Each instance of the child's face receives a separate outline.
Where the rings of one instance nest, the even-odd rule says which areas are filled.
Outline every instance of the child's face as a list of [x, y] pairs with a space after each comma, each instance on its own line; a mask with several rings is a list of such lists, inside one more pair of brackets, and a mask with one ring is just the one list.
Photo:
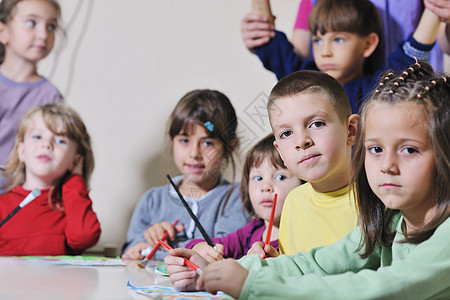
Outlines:
[[[26, 178], [23, 186], [25, 189], [42, 188], [48, 188], [61, 176], [67, 171], [72, 169], [75, 163], [79, 158], [77, 152], [77, 146], [74, 141], [65, 136], [55, 135], [52, 131], [48, 129], [44, 121], [41, 113], [35, 113], [30, 120], [22, 142], [18, 146], [18, 154], [20, 161], [24, 162], [25, 166]], [[63, 124], [59, 118], [55, 118], [58, 131], [63, 128]]]
[[57, 13], [55, 7], [46, 1], [42, 0], [26, 0], [18, 3], [13, 11], [12, 19], [5, 25], [1, 25], [3, 29], [0, 34], [2, 41], [6, 46], [6, 54], [5, 59], [18, 59], [28, 63], [35, 63], [44, 58], [49, 54], [53, 47], [55, 38], [55, 31], [57, 27]]
[[172, 139], [175, 164], [184, 177], [183, 182], [194, 185], [203, 186], [207, 183], [217, 183], [217, 177], [219, 174], [223, 153], [223, 144], [217, 139], [210, 138], [207, 133], [204, 127], [198, 124], [194, 124], [192, 132], [186, 133], [181, 132]]
[[364, 145], [366, 150], [365, 167], [369, 184], [374, 192], [388, 208], [400, 210], [406, 219], [414, 220], [415, 217], [423, 218], [425, 213], [434, 213], [434, 179], [435, 157], [427, 126], [428, 122], [422, 109], [418, 104], [408, 103], [402, 103], [391, 106], [385, 103], [375, 103], [369, 110], [366, 117], [365, 140]]
[[285, 198], [289, 192], [291, 190], [300, 184], [300, 180], [289, 172], [287, 169], [281, 168], [275, 168], [272, 164], [269, 159], [264, 159], [260, 166], [251, 168], [249, 175], [249, 194], [252, 205], [257, 216], [269, 222], [274, 196], [274, 194], [277, 194], [277, 202], [274, 215], [274, 224], [278, 226]]
[[[327, 192], [339, 189], [347, 185], [349, 181], [351, 157], [350, 125], [340, 120], [331, 102], [319, 93], [307, 93], [277, 100], [274, 104], [277, 109], [270, 112], [271, 124], [275, 137], [274, 143], [287, 167], [295, 176], [311, 183], [317, 192]], [[352, 115], [349, 120], [355, 116]]]
[[339, 83], [344, 84], [356, 78], [363, 76], [364, 59], [369, 56], [367, 50], [368, 45], [366, 39], [356, 34], [347, 32], [338, 32], [330, 31], [322, 35], [318, 32], [312, 39], [314, 59], [318, 69], [328, 74], [336, 79]]

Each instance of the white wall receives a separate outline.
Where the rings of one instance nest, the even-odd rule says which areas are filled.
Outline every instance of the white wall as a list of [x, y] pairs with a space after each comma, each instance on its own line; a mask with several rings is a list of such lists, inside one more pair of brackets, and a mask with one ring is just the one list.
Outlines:
[[[275, 76], [264, 69], [258, 59], [247, 51], [241, 39], [240, 30], [241, 19], [250, 10], [250, 0], [84, 0], [60, 0], [63, 11], [63, 22], [68, 26], [66, 46], [58, 57], [55, 50], [40, 66], [40, 71], [49, 77], [66, 97], [66, 101], [78, 111], [84, 120], [92, 137], [96, 163], [91, 185], [91, 197], [103, 229], [100, 241], [92, 250], [103, 250], [104, 244], [114, 244], [120, 248], [124, 241], [130, 217], [136, 203], [142, 193], [149, 188], [157, 185], [166, 184], [165, 173], [176, 174], [167, 155], [167, 141], [165, 133], [167, 119], [176, 102], [188, 91], [200, 88], [218, 89], [229, 96], [238, 113], [243, 156], [249, 145], [269, 132], [268, 120], [260, 115], [265, 113], [265, 97], [276, 82]], [[272, 11], [278, 16], [276, 26], [287, 33], [291, 32], [300, 0], [272, 1]]]

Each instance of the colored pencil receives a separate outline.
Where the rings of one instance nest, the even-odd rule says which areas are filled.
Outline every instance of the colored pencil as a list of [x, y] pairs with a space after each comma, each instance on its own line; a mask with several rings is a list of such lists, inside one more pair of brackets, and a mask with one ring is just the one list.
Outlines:
[[172, 180], [168, 173], [166, 176], [178, 195], [178, 196], [188, 212], [191, 217], [194, 221], [196, 225], [199, 229], [203, 237], [207, 243], [209, 245], [217, 250], [217, 248], [214, 243], [206, 232], [205, 230], [198, 219], [192, 211], [188, 204], [173, 181]]
[[[183, 257], [185, 264], [194, 270], [199, 275], [203, 274], [202, 273], [202, 271], [199, 267], [189, 260], [187, 258]], [[173, 249], [172, 247], [161, 240], [156, 240], [168, 250], [172, 250]]]
[[12, 217], [21, 209], [32, 201], [38, 196], [41, 194], [40, 190], [38, 189], [33, 189], [15, 209], [11, 211], [11, 213], [3, 219], [0, 223], [0, 227], [5, 223]]
[[277, 198], [277, 194], [275, 194], [274, 197], [269, 223], [267, 230], [266, 238], [265, 243], [265, 245], [268, 245], [270, 242], [272, 228], [273, 224], [274, 214], [276, 206]]
[[[145, 267], [148, 263], [148, 262], [153, 256], [159, 248], [160, 244], [158, 243], [153, 247], [152, 251], [137, 265], [141, 268], [145, 268]], [[163, 240], [167, 239], [168, 235], [168, 233], [166, 230], [164, 234], [161, 239], [162, 240]], [[179, 221], [178, 218], [173, 224], [174, 228], [176, 226]]]

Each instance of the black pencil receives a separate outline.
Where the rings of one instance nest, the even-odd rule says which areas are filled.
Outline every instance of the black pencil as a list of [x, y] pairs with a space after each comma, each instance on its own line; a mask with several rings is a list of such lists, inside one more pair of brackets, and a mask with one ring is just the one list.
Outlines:
[[166, 175], [168, 179], [178, 195], [178, 196], [188, 212], [203, 236], [208, 245], [217, 249], [214, 243], [206, 232], [205, 230], [198, 219], [192, 211], [188, 204], [169, 175], [168, 173], [167, 175]]

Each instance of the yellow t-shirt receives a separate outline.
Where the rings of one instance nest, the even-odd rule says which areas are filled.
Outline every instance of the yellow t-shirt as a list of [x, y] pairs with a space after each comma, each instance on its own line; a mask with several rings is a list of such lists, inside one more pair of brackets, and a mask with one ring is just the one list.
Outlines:
[[280, 253], [284, 254], [293, 255], [301, 251], [308, 251], [312, 248], [331, 244], [341, 239], [357, 225], [357, 215], [354, 202], [354, 198], [348, 186], [336, 191], [328, 193], [316, 193], [309, 182], [302, 185], [293, 189], [287, 196], [283, 207], [280, 224], [279, 241]]

